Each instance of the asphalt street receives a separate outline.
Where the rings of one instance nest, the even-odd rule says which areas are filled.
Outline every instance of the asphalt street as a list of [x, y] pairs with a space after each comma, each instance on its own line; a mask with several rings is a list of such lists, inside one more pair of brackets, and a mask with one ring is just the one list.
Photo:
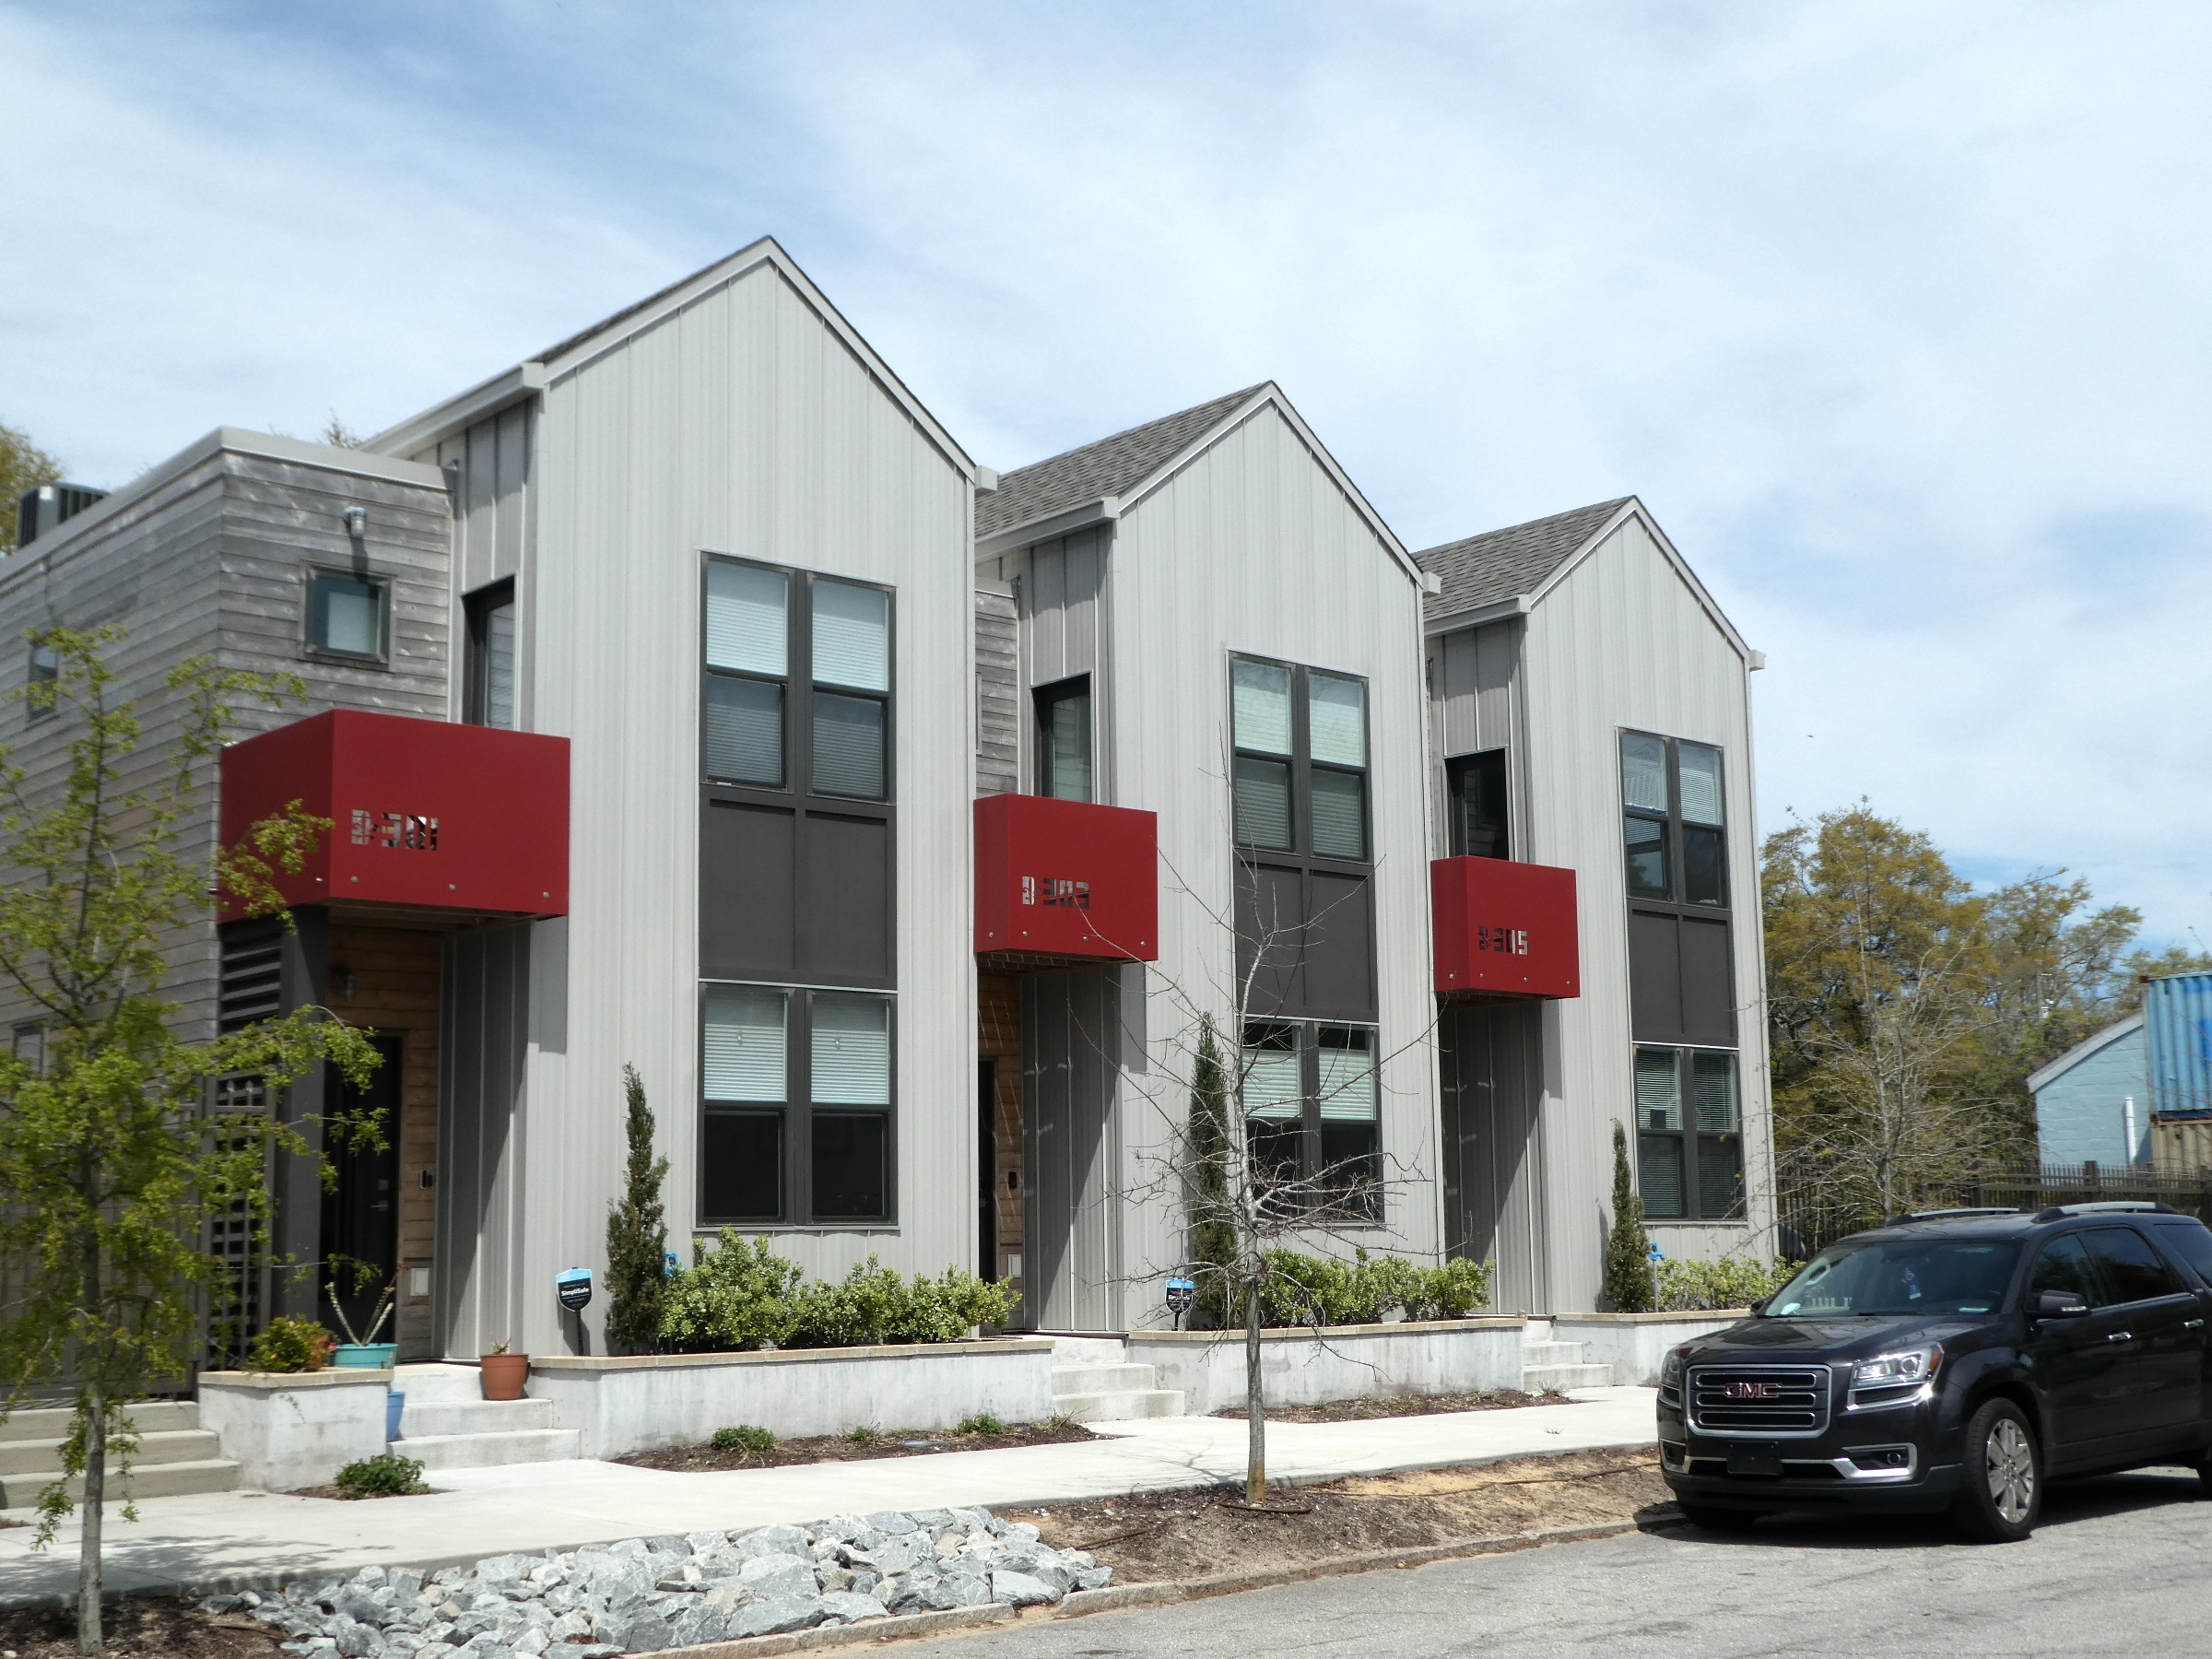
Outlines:
[[1301, 1583], [1140, 1612], [1096, 1615], [925, 1645], [971, 1659], [1108, 1659], [1292, 1653], [1382, 1659], [1468, 1654], [1742, 1659], [1777, 1655], [2077, 1656], [2212, 1653], [2212, 1501], [2197, 1500], [2194, 1477], [2156, 1470], [2053, 1488], [2039, 1532], [2024, 1545], [1982, 1546], [1957, 1542], [1939, 1521], [1899, 1517], [1843, 1522], [1771, 1518], [1747, 1535], [1719, 1535], [1679, 1526], [1603, 1540]]

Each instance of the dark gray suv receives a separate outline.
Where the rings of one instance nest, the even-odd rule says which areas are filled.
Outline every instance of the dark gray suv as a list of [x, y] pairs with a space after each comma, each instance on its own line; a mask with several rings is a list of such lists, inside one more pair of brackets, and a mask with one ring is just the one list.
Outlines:
[[1657, 1408], [1664, 1475], [1687, 1519], [1709, 1528], [1746, 1527], [1760, 1513], [1834, 1508], [1949, 1512], [1968, 1535], [1993, 1542], [2025, 1538], [2035, 1527], [2047, 1478], [2156, 1465], [2185, 1465], [2212, 1487], [2212, 1377], [2205, 1340], [2212, 1306], [2212, 1230], [2162, 1205], [2110, 1202], [2022, 1211], [1947, 1211], [1903, 1217], [1826, 1248], [1748, 1320], [1676, 1347], [1665, 1359]]

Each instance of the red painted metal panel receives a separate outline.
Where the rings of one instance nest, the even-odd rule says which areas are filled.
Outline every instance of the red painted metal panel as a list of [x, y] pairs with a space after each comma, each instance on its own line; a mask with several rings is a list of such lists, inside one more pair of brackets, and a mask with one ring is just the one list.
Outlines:
[[1575, 878], [1573, 870], [1477, 856], [1436, 860], [1431, 865], [1435, 988], [1440, 993], [1474, 991], [1547, 998], [1579, 997], [1579, 944]]
[[976, 907], [974, 947], [979, 953], [1010, 951], [1110, 960], [1155, 960], [1159, 957], [1157, 822], [1154, 813], [1032, 795], [997, 794], [975, 802]]
[[569, 744], [567, 738], [357, 711], [330, 711], [230, 746], [222, 752], [220, 833], [225, 845], [235, 847], [253, 823], [280, 811], [292, 800], [334, 824], [300, 874], [278, 880], [288, 903], [344, 900], [541, 915], [567, 913], [569, 834]]

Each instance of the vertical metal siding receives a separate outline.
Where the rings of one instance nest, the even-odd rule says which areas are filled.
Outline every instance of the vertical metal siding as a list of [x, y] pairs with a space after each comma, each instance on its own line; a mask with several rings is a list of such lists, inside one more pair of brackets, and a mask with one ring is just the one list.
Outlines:
[[1720, 746], [1724, 753], [1747, 1182], [1752, 1197], [1748, 1226], [1655, 1226], [1665, 1250], [1705, 1256], [1740, 1248], [1771, 1251], [1771, 1147], [1747, 665], [1641, 523], [1631, 519], [1559, 582], [1526, 618], [1527, 836], [1520, 856], [1579, 871], [1584, 995], [1553, 1006], [1559, 1060], [1544, 1130], [1549, 1201], [1546, 1242], [1555, 1312], [1594, 1307], [1602, 1277], [1602, 1223], [1610, 1208], [1611, 1124], [1634, 1122], [1624, 896], [1616, 734], [1624, 725]]
[[[1132, 1192], [1156, 1182], [1187, 1110], [1186, 1089], [1199, 1012], [1226, 1020], [1233, 1005], [1233, 940], [1213, 917], [1230, 912], [1232, 870], [1228, 780], [1228, 655], [1241, 651], [1366, 676], [1369, 685], [1382, 1077], [1382, 1140], [1394, 1189], [1371, 1247], [1429, 1255], [1441, 1248], [1438, 1099], [1430, 960], [1428, 746], [1418, 590], [1294, 429], [1274, 410], [1264, 408], [1123, 514], [1112, 547], [1107, 586], [1112, 708], [1106, 738], [1117, 775], [1115, 802], [1160, 813], [1162, 956], [1147, 979], [1144, 1027], [1151, 1065], [1123, 1078], [1123, 1182]], [[1123, 1255], [1133, 1320], [1159, 1319], [1158, 1279], [1183, 1251], [1179, 1206], [1157, 1198], [1130, 1210]]]
[[[657, 1112], [674, 1247], [690, 1227], [696, 1196], [699, 563], [702, 548], [890, 584], [896, 591], [896, 712], [899, 903], [898, 1221], [890, 1230], [780, 1234], [776, 1247], [815, 1273], [836, 1274], [872, 1251], [900, 1268], [933, 1272], [974, 1258], [975, 977], [970, 945], [970, 818], [974, 766], [972, 577], [968, 481], [774, 267], [762, 265], [562, 375], [547, 389], [536, 435], [535, 626], [524, 650], [539, 667], [534, 727], [572, 738], [571, 913], [568, 920], [565, 1053], [538, 1042], [532, 1067], [533, 1202], [526, 1277], [537, 1285], [561, 1265], [596, 1261], [621, 1154], [620, 1066], [637, 1065]], [[553, 1299], [545, 1296], [535, 1328], [552, 1339]]]
[[2155, 1110], [2162, 1113], [2212, 1111], [2212, 973], [2190, 973], [2153, 979], [2145, 988], [2144, 1006], [2148, 1034], [2149, 1084]]
[[433, 1271], [433, 1321], [442, 1354], [469, 1359], [504, 1340], [517, 1352], [566, 1351], [531, 1316], [538, 1301], [552, 1302], [550, 1272], [538, 1286], [526, 1269], [529, 1221], [545, 1200], [525, 1176], [529, 1115], [524, 1107], [529, 1025], [531, 924], [456, 934], [445, 943], [441, 1012], [436, 1245]]
[[1124, 1330], [1123, 1309], [1151, 1300], [1140, 1287], [1133, 1296], [1122, 1280], [1124, 1212], [1116, 1175], [1121, 1161], [1122, 1117], [1118, 1088], [1123, 997], [1117, 970], [1102, 967], [1023, 976], [1022, 994], [1023, 1135], [1028, 1178], [1025, 1221], [1024, 1287], [1034, 1328], [1054, 1332]]

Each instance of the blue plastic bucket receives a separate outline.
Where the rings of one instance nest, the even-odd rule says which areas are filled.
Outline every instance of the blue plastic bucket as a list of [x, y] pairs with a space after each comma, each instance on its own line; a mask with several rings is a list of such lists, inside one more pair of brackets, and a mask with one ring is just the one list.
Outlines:
[[386, 1413], [386, 1439], [388, 1442], [401, 1439], [401, 1427], [406, 1395], [403, 1392], [394, 1391], [388, 1393]]

